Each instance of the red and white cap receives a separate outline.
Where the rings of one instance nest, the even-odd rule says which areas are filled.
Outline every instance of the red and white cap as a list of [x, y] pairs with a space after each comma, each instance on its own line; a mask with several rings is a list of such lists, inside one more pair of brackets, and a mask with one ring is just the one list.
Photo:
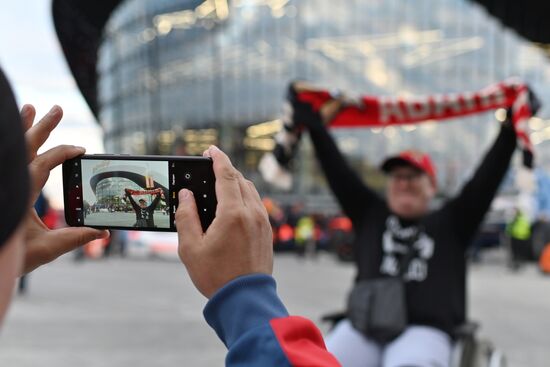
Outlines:
[[398, 166], [411, 166], [420, 170], [428, 175], [432, 181], [435, 186], [436, 182], [436, 170], [432, 160], [428, 154], [419, 151], [413, 150], [407, 150], [399, 153], [398, 155], [390, 157], [385, 160], [381, 166], [382, 171], [389, 173], [394, 168]]

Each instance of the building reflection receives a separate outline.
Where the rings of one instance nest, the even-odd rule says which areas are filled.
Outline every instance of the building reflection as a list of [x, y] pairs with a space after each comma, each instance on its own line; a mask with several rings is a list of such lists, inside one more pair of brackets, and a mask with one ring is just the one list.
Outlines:
[[[99, 56], [99, 84], [100, 120], [105, 132], [106, 151], [139, 154], [200, 154], [209, 144], [218, 144], [231, 154], [239, 168], [256, 181], [263, 192], [273, 192], [258, 178], [257, 165], [262, 154], [273, 147], [273, 136], [280, 126], [281, 104], [289, 81], [299, 78], [354, 93], [407, 96], [475, 90], [513, 75], [520, 76], [532, 86], [543, 101], [550, 98], [550, 68], [543, 52], [504, 28], [477, 6], [466, 0], [372, 0], [368, 1], [292, 0], [126, 0], [115, 12], [107, 25]], [[498, 126], [491, 113], [439, 126], [435, 124], [368, 130], [344, 130], [335, 132], [340, 145], [351, 161], [377, 188], [382, 186], [381, 177], [372, 174], [374, 168], [385, 155], [404, 148], [417, 147], [427, 150], [433, 155], [438, 167], [442, 190], [451, 193], [471, 173], [482, 153], [490, 143]], [[294, 192], [305, 194], [328, 192], [307, 140], [296, 166], [299, 175]], [[532, 125], [540, 163], [548, 164], [550, 156], [542, 148], [550, 137], [550, 132], [542, 119], [535, 119]], [[550, 112], [546, 106], [539, 114], [547, 119]]]

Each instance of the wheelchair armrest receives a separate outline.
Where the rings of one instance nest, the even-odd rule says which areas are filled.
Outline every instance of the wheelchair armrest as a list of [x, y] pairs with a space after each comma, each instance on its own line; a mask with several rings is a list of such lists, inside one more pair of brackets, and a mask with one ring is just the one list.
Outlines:
[[453, 331], [453, 335], [456, 339], [473, 338], [475, 335], [480, 326], [479, 323], [475, 322], [468, 321], [463, 324], [456, 327]]

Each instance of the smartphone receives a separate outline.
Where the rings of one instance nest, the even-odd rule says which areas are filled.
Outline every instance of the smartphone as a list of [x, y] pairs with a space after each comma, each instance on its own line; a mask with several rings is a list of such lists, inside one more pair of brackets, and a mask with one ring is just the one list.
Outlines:
[[212, 167], [212, 159], [203, 157], [139, 156], [98, 154], [80, 156], [63, 163], [63, 175], [65, 214], [66, 223], [70, 226], [84, 226], [102, 229], [119, 229], [149, 231], [176, 232], [175, 215], [178, 205], [178, 193], [183, 187], [193, 192], [203, 230], [205, 231], [214, 219], [217, 203], [215, 192], [215, 178]]

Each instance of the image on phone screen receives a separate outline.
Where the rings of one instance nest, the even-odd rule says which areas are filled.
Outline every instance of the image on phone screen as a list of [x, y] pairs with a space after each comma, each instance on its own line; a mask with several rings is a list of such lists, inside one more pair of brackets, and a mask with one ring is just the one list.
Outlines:
[[106, 226], [125, 227], [139, 229], [170, 228], [169, 165], [167, 161], [111, 160], [96, 160], [81, 160], [82, 186], [82, 210], [84, 226]]

